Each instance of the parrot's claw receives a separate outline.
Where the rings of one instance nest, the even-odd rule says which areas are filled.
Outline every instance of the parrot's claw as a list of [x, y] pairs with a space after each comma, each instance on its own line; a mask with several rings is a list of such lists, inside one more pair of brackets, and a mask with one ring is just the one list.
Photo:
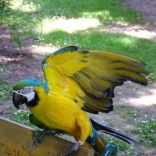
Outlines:
[[70, 149], [69, 150], [66, 154], [65, 156], [73, 156], [73, 155], [78, 149], [80, 145], [80, 143], [78, 142], [72, 145], [70, 145]]
[[33, 142], [36, 147], [38, 142], [39, 144], [45, 135], [50, 135], [54, 136], [59, 133], [55, 132], [54, 132], [50, 130], [45, 129], [41, 131], [40, 131], [34, 139], [34, 141]]

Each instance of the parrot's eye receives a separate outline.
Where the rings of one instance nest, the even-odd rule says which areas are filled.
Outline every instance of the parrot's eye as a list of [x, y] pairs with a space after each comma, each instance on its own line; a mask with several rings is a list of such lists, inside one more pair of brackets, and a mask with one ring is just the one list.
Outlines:
[[33, 92], [34, 88], [31, 86], [27, 86], [22, 89], [20, 91], [21, 94], [28, 94], [32, 92]]

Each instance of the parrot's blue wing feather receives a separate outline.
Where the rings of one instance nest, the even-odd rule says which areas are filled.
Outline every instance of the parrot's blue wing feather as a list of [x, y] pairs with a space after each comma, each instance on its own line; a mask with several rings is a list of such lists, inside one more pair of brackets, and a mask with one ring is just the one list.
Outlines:
[[47, 59], [52, 55], [57, 55], [62, 53], [71, 52], [77, 51], [79, 49], [75, 46], [69, 46], [58, 50], [53, 53], [50, 54], [46, 57], [45, 58], [42, 62], [42, 68], [45, 62], [46, 64]]

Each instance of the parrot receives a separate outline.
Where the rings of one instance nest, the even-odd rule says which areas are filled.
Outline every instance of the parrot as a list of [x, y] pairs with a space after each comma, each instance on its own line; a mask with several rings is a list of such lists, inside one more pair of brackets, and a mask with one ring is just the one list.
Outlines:
[[[106, 144], [105, 140], [99, 135], [99, 131], [100, 131], [118, 138], [128, 143], [138, 143], [135, 139], [118, 132], [112, 128], [104, 124], [102, 124], [92, 119], [88, 113], [97, 114], [100, 112], [107, 113], [113, 111], [113, 105], [114, 91], [117, 86], [121, 86], [126, 81], [130, 81], [146, 86], [148, 82], [145, 76], [148, 72], [145, 68], [146, 64], [145, 63], [132, 58], [128, 56], [113, 52], [102, 50], [92, 50], [80, 49], [76, 46], [67, 46], [52, 53], [45, 57], [42, 62], [42, 69], [44, 74], [45, 80], [44, 82], [40, 82], [32, 77], [21, 80], [15, 83], [13, 87], [13, 103], [16, 108], [19, 109], [21, 104], [25, 104], [32, 114], [29, 117], [30, 122], [35, 125], [48, 131], [50, 130], [55, 132], [68, 134], [72, 136], [76, 139], [76, 143], [72, 144], [65, 156], [71, 156], [78, 150], [81, 145], [95, 149], [95, 152], [100, 153], [100, 156], [115, 156], [117, 152], [117, 148], [115, 144]], [[39, 138], [43, 138], [41, 134]], [[38, 138], [37, 141], [41, 139]]]

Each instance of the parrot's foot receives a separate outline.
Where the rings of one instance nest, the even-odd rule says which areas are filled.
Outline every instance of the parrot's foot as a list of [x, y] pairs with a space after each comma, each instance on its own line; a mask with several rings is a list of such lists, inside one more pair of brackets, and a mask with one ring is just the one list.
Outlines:
[[40, 131], [34, 139], [34, 141], [33, 142], [36, 147], [38, 142], [39, 144], [45, 135], [50, 135], [54, 136], [59, 133], [55, 132], [54, 132], [50, 130], [45, 129], [41, 131]]
[[76, 143], [72, 145], [71, 145], [69, 150], [66, 154], [65, 156], [73, 156], [73, 155], [78, 149], [81, 144], [82, 143], [78, 142]]

